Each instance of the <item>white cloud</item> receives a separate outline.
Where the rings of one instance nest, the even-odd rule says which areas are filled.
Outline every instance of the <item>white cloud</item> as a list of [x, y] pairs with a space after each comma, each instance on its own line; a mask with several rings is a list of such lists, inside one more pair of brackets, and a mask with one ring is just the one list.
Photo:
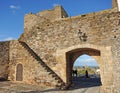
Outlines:
[[13, 15], [14, 14], [17, 12], [15, 11], [20, 9], [20, 7], [15, 5], [10, 5], [9, 7], [11, 10]]
[[18, 6], [12, 5], [8, 6], [11, 8], [9, 9], [20, 9], [20, 7]]
[[74, 65], [78, 66], [76, 65], [85, 66], [98, 66], [97, 61], [93, 58], [92, 57], [85, 54], [86, 55], [83, 55], [77, 58], [74, 64]]
[[95, 62], [96, 60], [92, 58], [85, 58], [87, 59], [83, 58], [79, 58], [75, 61], [82, 62]]
[[98, 66], [97, 60], [96, 62], [95, 59], [91, 59], [93, 58], [89, 59], [79, 59], [74, 62], [74, 65], [77, 66]]
[[0, 41], [4, 41], [15, 40], [15, 38], [11, 37], [6, 37], [8, 38], [0, 39]]
[[92, 62], [96, 60], [94, 59], [90, 58], [92, 59], [87, 59], [84, 61], [88, 62]]
[[8, 37], [3, 40], [6, 41], [13, 40], [15, 38], [11, 37]]
[[60, 4], [55, 4], [57, 3], [53, 4], [54, 8], [56, 6], [60, 6]]

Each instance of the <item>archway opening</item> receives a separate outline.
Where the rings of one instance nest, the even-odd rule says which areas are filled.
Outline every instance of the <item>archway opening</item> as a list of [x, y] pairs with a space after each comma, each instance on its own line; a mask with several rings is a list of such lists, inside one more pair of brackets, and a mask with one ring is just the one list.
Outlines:
[[88, 55], [90, 56], [88, 57], [93, 57], [98, 63], [101, 69], [101, 63], [100, 65], [101, 61], [101, 55], [100, 50], [89, 48], [76, 48], [78, 49], [74, 49], [70, 51], [66, 52], [66, 62], [67, 60], [66, 64], [67, 62], [66, 67], [66, 79], [67, 83], [71, 85], [72, 83], [73, 85], [73, 79], [72, 74], [73, 76], [72, 72], [73, 74], [73, 66], [77, 58], [85, 54]]
[[96, 60], [92, 57], [86, 54], [82, 54], [84, 55], [81, 55], [75, 60], [73, 64], [72, 77], [72, 83], [78, 87], [78, 88], [85, 87], [90, 87], [99, 86], [103, 85], [101, 83], [100, 72], [100, 68]]

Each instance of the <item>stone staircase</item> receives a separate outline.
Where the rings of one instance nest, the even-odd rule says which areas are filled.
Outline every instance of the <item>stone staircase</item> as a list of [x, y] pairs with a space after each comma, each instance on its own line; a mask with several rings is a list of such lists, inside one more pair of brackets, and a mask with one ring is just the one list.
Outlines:
[[54, 77], [54, 80], [58, 83], [54, 86], [56, 86], [56, 88], [63, 89], [67, 89], [69, 85], [64, 83], [62, 79], [48, 66], [47, 65], [47, 64], [43, 62], [37, 54], [24, 42], [20, 41], [19, 42], [22, 46], [34, 59], [44, 68], [47, 73], [49, 73], [49, 74], [53, 79]]

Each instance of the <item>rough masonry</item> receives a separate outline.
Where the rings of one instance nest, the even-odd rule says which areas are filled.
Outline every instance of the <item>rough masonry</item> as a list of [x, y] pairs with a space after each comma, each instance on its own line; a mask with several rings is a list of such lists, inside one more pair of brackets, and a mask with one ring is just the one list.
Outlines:
[[[42, 11], [36, 14], [30, 13], [25, 15], [24, 22], [24, 32], [18, 40], [14, 40], [7, 42], [0, 42], [0, 69], [2, 66], [4, 71], [0, 72], [0, 77], [4, 78], [6, 74], [8, 77], [6, 78], [12, 81], [17, 81], [24, 82], [32, 84], [38, 84], [44, 86], [55, 86], [53, 87], [62, 86], [69, 86], [72, 81], [72, 69], [74, 62], [77, 58], [83, 54], [87, 54], [91, 56], [96, 59], [100, 67], [101, 73], [100, 71], [101, 76], [102, 88], [108, 93], [119, 93], [120, 91], [119, 86], [120, 88], [120, 31], [120, 13], [118, 10], [117, 0], [113, 0], [113, 5], [112, 9], [92, 13], [73, 17], [69, 17], [66, 12], [61, 5], [54, 8], [55, 9]], [[78, 32], [80, 31], [87, 36], [86, 41], [82, 41], [79, 39]]]

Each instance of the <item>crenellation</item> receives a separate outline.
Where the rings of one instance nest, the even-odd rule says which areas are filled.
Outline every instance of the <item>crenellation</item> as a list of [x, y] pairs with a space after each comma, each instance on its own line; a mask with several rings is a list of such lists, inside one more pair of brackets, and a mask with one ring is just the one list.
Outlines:
[[119, 0], [112, 0], [112, 8], [117, 11], [118, 11], [118, 4]]
[[63, 6], [55, 6], [54, 9], [50, 10], [40, 11], [42, 12], [37, 13], [37, 15], [44, 17], [47, 19], [52, 20], [60, 19], [63, 18], [68, 17], [68, 16], [66, 12], [62, 7]]
[[25, 14], [24, 21], [24, 30], [25, 32], [29, 32], [37, 23], [37, 15], [33, 14], [27, 14], [26, 16]]

